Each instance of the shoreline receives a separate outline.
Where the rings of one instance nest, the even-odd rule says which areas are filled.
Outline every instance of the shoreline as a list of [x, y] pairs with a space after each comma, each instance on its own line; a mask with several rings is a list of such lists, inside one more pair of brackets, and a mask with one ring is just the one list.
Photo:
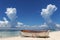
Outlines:
[[38, 38], [26, 37], [16, 36], [18, 37], [14, 36], [16, 37], [12, 37], [0, 38], [0, 40], [60, 40], [60, 31], [56, 31], [54, 32], [50, 32], [49, 35], [51, 37], [47, 38]]

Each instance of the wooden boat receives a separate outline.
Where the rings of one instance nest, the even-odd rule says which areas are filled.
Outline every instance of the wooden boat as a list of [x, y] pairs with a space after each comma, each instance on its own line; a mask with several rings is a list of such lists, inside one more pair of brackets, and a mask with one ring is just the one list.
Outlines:
[[21, 34], [22, 36], [33, 37], [45, 37], [43, 38], [48, 37], [49, 37], [48, 34], [49, 36], [49, 31], [47, 30], [36, 31], [28, 30], [21, 30]]

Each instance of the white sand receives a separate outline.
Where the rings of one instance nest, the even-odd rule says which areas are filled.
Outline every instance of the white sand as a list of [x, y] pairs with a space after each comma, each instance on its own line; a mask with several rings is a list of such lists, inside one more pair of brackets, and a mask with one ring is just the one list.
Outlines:
[[60, 31], [55, 31], [57, 32], [50, 32], [49, 36], [51, 37], [49, 38], [38, 38], [26, 37], [19, 37], [21, 36], [16, 37], [12, 37], [4, 38], [0, 38], [0, 40], [60, 40]]

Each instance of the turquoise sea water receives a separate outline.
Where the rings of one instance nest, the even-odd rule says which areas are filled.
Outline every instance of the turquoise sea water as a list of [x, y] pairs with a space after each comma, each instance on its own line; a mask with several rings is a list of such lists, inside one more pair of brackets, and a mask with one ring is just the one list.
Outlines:
[[20, 31], [0, 31], [0, 37], [10, 37], [19, 36], [20, 35]]

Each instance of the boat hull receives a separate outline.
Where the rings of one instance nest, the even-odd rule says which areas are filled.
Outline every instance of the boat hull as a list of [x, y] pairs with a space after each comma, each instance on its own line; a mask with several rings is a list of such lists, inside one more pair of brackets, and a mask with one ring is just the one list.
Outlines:
[[48, 31], [46, 32], [22, 32], [21, 30], [21, 34], [22, 36], [33, 37], [48, 37], [49, 33]]

